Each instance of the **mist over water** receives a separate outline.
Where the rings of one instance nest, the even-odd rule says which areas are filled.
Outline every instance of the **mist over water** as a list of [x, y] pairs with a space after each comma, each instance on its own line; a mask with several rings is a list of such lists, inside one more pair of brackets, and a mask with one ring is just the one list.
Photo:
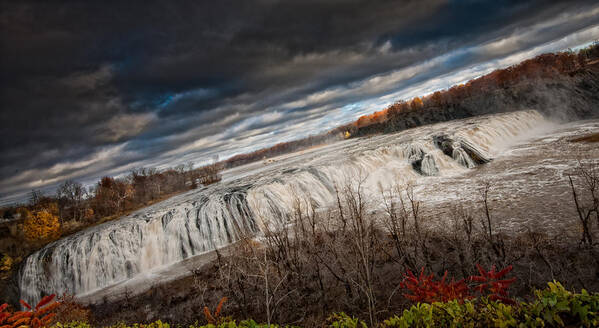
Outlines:
[[392, 134], [352, 139], [275, 158], [266, 162], [255, 163], [229, 170], [222, 183], [191, 191], [145, 208], [118, 220], [90, 228], [52, 243], [27, 258], [21, 270], [20, 285], [21, 297], [35, 303], [43, 294], [54, 293], [85, 294], [179, 262], [183, 260], [228, 245], [246, 234], [257, 235], [267, 225], [288, 223], [296, 199], [305, 199], [320, 208], [334, 204], [336, 198], [335, 189], [349, 181], [361, 180], [366, 194], [380, 194], [380, 189], [415, 182], [424, 190], [433, 185], [438, 194], [430, 193], [431, 201], [442, 202], [443, 188], [451, 189], [460, 187], [446, 182], [473, 174], [484, 168], [483, 164], [509, 152], [510, 148], [532, 138], [564, 127], [547, 119], [536, 111], [521, 111], [504, 114], [490, 115], [420, 127]]

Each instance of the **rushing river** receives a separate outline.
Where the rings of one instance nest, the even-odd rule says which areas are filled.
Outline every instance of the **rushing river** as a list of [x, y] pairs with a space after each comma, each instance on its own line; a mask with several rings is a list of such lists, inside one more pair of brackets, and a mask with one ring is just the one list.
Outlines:
[[[21, 270], [20, 283], [21, 297], [34, 303], [44, 294], [52, 293], [89, 294], [126, 281], [149, 277], [148, 273], [159, 271], [234, 242], [242, 235], [256, 235], [268, 224], [287, 223], [295, 201], [299, 196], [322, 208], [335, 202], [335, 187], [361, 177], [366, 194], [380, 194], [380, 189], [413, 182], [417, 196], [426, 204], [428, 213], [447, 211], [459, 201], [477, 198], [476, 191], [480, 181], [488, 181], [494, 186], [497, 216], [503, 218], [499, 229], [519, 229], [527, 224], [550, 223], [559, 228], [565, 217], [572, 216], [571, 209], [552, 201], [552, 197], [568, 197], [565, 175], [576, 163], [574, 159], [579, 155], [596, 161], [599, 156], [596, 145], [569, 142], [569, 137], [599, 132], [599, 121], [585, 121], [563, 124], [552, 122], [535, 111], [522, 111], [504, 114], [490, 115], [420, 127], [392, 134], [346, 140], [229, 170], [221, 183], [194, 190], [143, 209], [121, 219], [90, 228], [52, 243], [27, 258]], [[536, 205], [533, 211], [526, 208], [526, 199]]]

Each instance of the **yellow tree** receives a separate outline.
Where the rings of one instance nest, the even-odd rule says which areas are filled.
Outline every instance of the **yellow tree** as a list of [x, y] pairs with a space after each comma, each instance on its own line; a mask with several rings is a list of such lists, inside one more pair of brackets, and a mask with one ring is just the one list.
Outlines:
[[5, 254], [0, 258], [0, 273], [5, 272], [9, 272], [12, 268], [13, 264], [13, 260], [9, 255]]
[[411, 104], [411, 108], [414, 109], [418, 109], [422, 107], [423, 107], [423, 102], [421, 98], [417, 97], [416, 97], [412, 100]]
[[60, 236], [60, 223], [57, 213], [57, 206], [55, 203], [51, 203], [47, 208], [38, 209], [31, 211], [22, 208], [21, 214], [25, 217], [24, 228], [25, 237], [31, 241], [48, 241], [56, 239]]

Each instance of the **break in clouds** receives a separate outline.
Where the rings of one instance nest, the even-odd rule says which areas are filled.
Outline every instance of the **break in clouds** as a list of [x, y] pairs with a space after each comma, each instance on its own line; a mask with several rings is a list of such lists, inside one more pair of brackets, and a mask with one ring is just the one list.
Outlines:
[[339, 1], [261, 1], [182, 2], [154, 4], [130, 1], [108, 7], [104, 3], [72, 2], [55, 3], [2, 1], [0, 11], [1, 143], [0, 186], [2, 202], [18, 201], [31, 189], [51, 190], [66, 178], [90, 183], [105, 175], [118, 175], [140, 167], [165, 167], [190, 162], [202, 164], [217, 154], [223, 158], [324, 131], [399, 100], [429, 93], [473, 78], [545, 52], [574, 48], [599, 39], [599, 6], [593, 1]]

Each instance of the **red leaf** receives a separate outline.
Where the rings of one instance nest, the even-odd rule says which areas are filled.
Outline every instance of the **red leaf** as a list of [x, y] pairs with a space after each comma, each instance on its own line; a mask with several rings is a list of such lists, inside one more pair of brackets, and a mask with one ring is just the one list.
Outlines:
[[29, 323], [30, 319], [29, 317], [24, 317], [26, 318], [21, 318], [13, 323], [12, 327], [19, 327], [20, 325]]
[[6, 321], [11, 322], [15, 322], [23, 318], [28, 318], [32, 316], [33, 314], [33, 312], [25, 311], [20, 311], [15, 313]]
[[42, 327], [42, 323], [38, 318], [34, 318], [31, 322], [32, 327], [35, 328], [40, 328]]
[[35, 309], [37, 310], [50, 302], [54, 299], [56, 295], [55, 294], [51, 294], [51, 295], [46, 296], [42, 298], [38, 304], [36, 305]]
[[32, 308], [28, 303], [23, 300], [18, 301], [25, 307], [31, 310]]
[[492, 265], [492, 267], [489, 273], [488, 272], [488, 276], [492, 277], [493, 278], [497, 278], [495, 277], [496, 273], [496, 266], [494, 265]]
[[476, 264], [476, 266], [481, 276], [486, 278], [488, 276], [486, 271], [478, 264]]
[[50, 324], [52, 320], [56, 315], [55, 313], [52, 313], [45, 316], [41, 319], [42, 321], [45, 325], [49, 325]]
[[480, 282], [484, 282], [488, 280], [484, 277], [478, 276], [471, 276], [470, 279], [472, 281]]
[[[509, 266], [505, 268], [496, 274], [496, 278], [498, 279], [501, 278], [508, 273], [512, 271], [513, 267], [514, 266], [510, 265]], [[515, 281], [515, 278], [514, 279]]]
[[500, 280], [498, 280], [497, 283], [499, 283], [503, 285], [509, 285], [513, 283], [518, 279], [514, 277], [515, 278]]

